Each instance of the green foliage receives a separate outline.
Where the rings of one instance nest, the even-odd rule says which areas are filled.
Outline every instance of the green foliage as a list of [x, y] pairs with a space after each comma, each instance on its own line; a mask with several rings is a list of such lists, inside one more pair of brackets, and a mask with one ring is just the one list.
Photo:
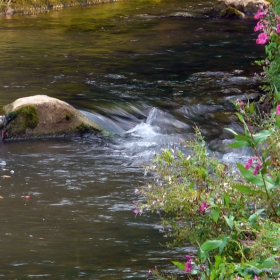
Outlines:
[[265, 48], [266, 59], [260, 60], [255, 63], [262, 66], [263, 71], [260, 75], [264, 83], [262, 89], [267, 92], [267, 101], [265, 102], [271, 103], [273, 99], [273, 95], [275, 88], [278, 92], [280, 89], [280, 42], [278, 25], [279, 23], [279, 17], [280, 5], [278, 0], [273, 0], [269, 6], [264, 8], [262, 11], [264, 14], [264, 16], [257, 17], [257, 18], [262, 26], [262, 28], [257, 28], [256, 31], [260, 31], [268, 35], [269, 40]]
[[[182, 142], [187, 151], [169, 149], [156, 156], [152, 165], [148, 167], [146, 171], [152, 171], [155, 177], [155, 182], [140, 190], [140, 195], [147, 201], [137, 205], [141, 214], [145, 210], [159, 213], [162, 218], [163, 225], [173, 229], [168, 233], [175, 238], [174, 245], [189, 242], [195, 245], [199, 243], [197, 256], [187, 262], [193, 267], [187, 275], [198, 275], [203, 279], [237, 279], [235, 277], [243, 277], [241, 279], [259, 279], [256, 277], [265, 277], [272, 280], [279, 272], [279, 265], [277, 261], [280, 252], [279, 231], [280, 233], [279, 216], [279, 177], [272, 174], [279, 174], [280, 165], [271, 166], [268, 159], [271, 158], [271, 146], [275, 146], [278, 137], [274, 130], [264, 130], [254, 133], [251, 128], [246, 139], [233, 131], [237, 142], [241, 140], [246, 142], [256, 153], [255, 158], [249, 166], [236, 163], [240, 173], [240, 178], [227, 166], [217, 161], [214, 157], [209, 155], [200, 131], [196, 127], [196, 139], [186, 142]], [[173, 261], [174, 265], [186, 272], [186, 263]], [[254, 174], [254, 164], [260, 164], [260, 160], [263, 166], [258, 170], [258, 174]], [[245, 124], [244, 119], [249, 116], [239, 115], [240, 120]], [[166, 279], [160, 277], [158, 270], [155, 275], [157, 279]], [[280, 150], [273, 157], [280, 157]], [[274, 121], [272, 113], [270, 121]], [[200, 269], [195, 268], [195, 263]], [[248, 130], [245, 126], [244, 131]]]

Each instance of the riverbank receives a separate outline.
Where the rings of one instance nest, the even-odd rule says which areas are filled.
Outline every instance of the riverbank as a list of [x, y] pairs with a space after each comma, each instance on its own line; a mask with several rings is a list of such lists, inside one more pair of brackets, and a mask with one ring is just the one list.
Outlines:
[[46, 12], [48, 12], [51, 10], [58, 10], [69, 7], [81, 5], [86, 6], [99, 4], [120, 1], [118, 0], [77, 0], [49, 0], [51, 1], [45, 0], [37, 0], [39, 1], [33, 0], [28, 1], [26, 0], [14, 0], [16, 1], [10, 0], [6, 1], [1, 0], [0, 3], [0, 15], [6, 16], [10, 16], [14, 14], [21, 14], [28, 15]]
[[[122, 0], [29, 0], [0, 0], [0, 15], [5, 16], [10, 16], [14, 14], [21, 14], [28, 15], [46, 12], [48, 12], [51, 10], [57, 10], [69, 7], [76, 6], [80, 5], [87, 6], [105, 3], [121, 1]], [[243, 15], [255, 13], [260, 5], [264, 4], [264, 3], [268, 4], [269, 2], [262, 0], [218, 0], [213, 3], [213, 9], [219, 12], [229, 7], [232, 7], [245, 14]]]

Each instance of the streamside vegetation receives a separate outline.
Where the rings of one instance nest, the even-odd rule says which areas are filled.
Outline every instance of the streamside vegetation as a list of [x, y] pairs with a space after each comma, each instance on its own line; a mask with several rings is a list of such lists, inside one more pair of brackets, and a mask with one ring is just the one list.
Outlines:
[[[154, 174], [154, 181], [136, 192], [140, 196], [134, 212], [138, 215], [148, 211], [158, 213], [162, 219], [162, 224], [174, 241], [170, 246], [184, 246], [187, 242], [197, 247], [196, 255], [186, 252], [185, 256], [180, 256], [172, 263], [183, 272], [184, 278], [205, 280], [218, 279], [280, 279], [280, 132], [280, 1], [275, 0], [271, 5], [261, 7], [255, 16], [257, 22], [255, 30], [259, 34], [256, 43], [265, 46], [266, 59], [257, 62], [262, 68], [262, 72], [258, 75], [263, 81], [261, 103], [257, 104], [236, 100], [235, 104], [239, 121], [243, 128], [243, 133], [239, 134], [229, 128], [235, 139], [229, 146], [238, 149], [248, 149], [251, 153], [246, 162], [236, 164], [235, 168], [219, 161], [209, 152], [199, 129], [195, 128], [196, 136], [194, 140], [188, 141], [182, 140], [182, 148], [177, 150], [167, 149], [155, 157], [152, 164], [145, 170]], [[166, 275], [158, 268], [149, 270], [149, 279], [176, 279], [176, 275]]]
[[24, 14], [33, 14], [41, 12], [47, 12], [53, 9], [59, 9], [72, 6], [79, 5], [91, 5], [101, 3], [119, 1], [117, 0], [0, 0], [0, 14], [10, 15], [15, 13]]

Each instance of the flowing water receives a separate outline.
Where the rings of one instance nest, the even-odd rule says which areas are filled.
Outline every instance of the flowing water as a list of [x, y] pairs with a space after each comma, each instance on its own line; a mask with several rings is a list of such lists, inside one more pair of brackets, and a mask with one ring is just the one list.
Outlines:
[[263, 47], [255, 45], [256, 34], [252, 31], [255, 23], [252, 19], [240, 20], [221, 20], [211, 13], [211, 1], [153, 0], [116, 2], [89, 7], [79, 7], [30, 16], [14, 16], [10, 18], [0, 18], [0, 105], [5, 105], [21, 97], [39, 94], [45, 94], [68, 102], [96, 121], [106, 130], [114, 134], [102, 139], [91, 138], [55, 139], [4, 142], [0, 146], [0, 204], [1, 208], [0, 246], [1, 250], [0, 279], [148, 279], [147, 270], [156, 266], [167, 271], [172, 269], [171, 261], [191, 252], [195, 248], [168, 249], [162, 245], [168, 240], [161, 231], [158, 216], [146, 214], [136, 218], [133, 212], [134, 189], [144, 184], [143, 164], [148, 164], [154, 153], [165, 147], [175, 147], [180, 145], [178, 138], [192, 137], [194, 124], [199, 125], [211, 148], [219, 154], [221, 158], [234, 161], [238, 156], [227, 150], [225, 145], [230, 137], [222, 128], [227, 127], [237, 127], [231, 100], [242, 97], [253, 98], [258, 90], [253, 73], [261, 70], [251, 64], [263, 55]]

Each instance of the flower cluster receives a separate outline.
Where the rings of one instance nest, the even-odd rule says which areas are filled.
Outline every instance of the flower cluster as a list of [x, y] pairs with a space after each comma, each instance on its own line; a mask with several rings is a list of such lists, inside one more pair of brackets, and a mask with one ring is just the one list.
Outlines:
[[[280, 33], [280, 17], [276, 15], [270, 7], [266, 8], [262, 6], [254, 17], [257, 21], [258, 20], [257, 24], [254, 29], [255, 32], [261, 31], [256, 41], [257, 44], [264, 44], [268, 43], [271, 37], [276, 34], [276, 35]], [[276, 27], [272, 27], [270, 23], [272, 22], [276, 22]]]
[[[262, 168], [262, 164], [259, 162], [258, 161], [259, 161], [258, 158], [254, 157], [255, 158], [249, 158], [246, 164], [245, 165], [245, 169], [247, 170], [253, 167], [255, 168], [254, 169], [253, 174], [255, 175], [259, 174], [259, 170]], [[254, 166], [253, 165], [253, 161], [257, 161], [257, 164]]]
[[203, 212], [210, 206], [207, 202], [203, 201], [202, 202], [202, 203], [199, 209], [200, 212]]
[[259, 31], [263, 31], [263, 32], [259, 34], [257, 39], [256, 42], [258, 44], [266, 44], [269, 40], [269, 34], [268, 25], [269, 27], [267, 20], [265, 19], [268, 12], [268, 10], [263, 8], [259, 9], [257, 13], [254, 17], [255, 19], [259, 20], [257, 24], [254, 29], [255, 32]]
[[192, 269], [192, 257], [189, 255], [185, 255], [185, 257], [187, 260], [188, 261], [184, 264], [186, 265], [184, 271], [187, 273], [191, 273]]
[[276, 116], [280, 116], [280, 105], [277, 105], [276, 108]]

